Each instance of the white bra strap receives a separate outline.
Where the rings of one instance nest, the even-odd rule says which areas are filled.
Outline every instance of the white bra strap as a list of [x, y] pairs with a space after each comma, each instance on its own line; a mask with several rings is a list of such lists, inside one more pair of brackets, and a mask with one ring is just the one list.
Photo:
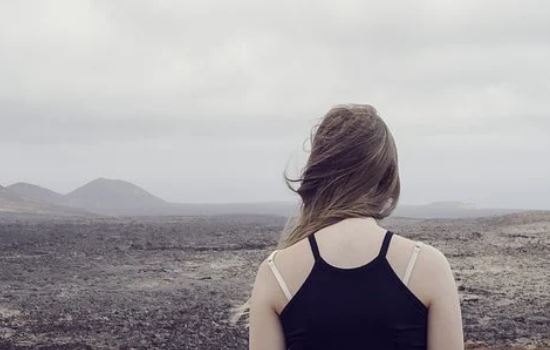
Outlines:
[[405, 273], [403, 280], [404, 284], [407, 285], [417, 257], [420, 250], [421, 244], [421, 242], [416, 242], [415, 244], [407, 267]]
[[268, 264], [272, 271], [278, 283], [288, 300], [290, 300], [292, 297], [287, 285], [284, 280], [274, 263], [274, 258], [278, 250], [274, 250], [269, 256], [267, 260]]

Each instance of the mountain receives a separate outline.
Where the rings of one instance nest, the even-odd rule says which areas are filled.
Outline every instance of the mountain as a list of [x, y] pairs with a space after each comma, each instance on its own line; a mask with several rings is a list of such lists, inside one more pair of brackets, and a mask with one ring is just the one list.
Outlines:
[[143, 189], [131, 183], [121, 180], [98, 178], [78, 188], [64, 196], [62, 203], [67, 206], [84, 209], [95, 213], [107, 215], [161, 215], [167, 211], [170, 212], [171, 204], [155, 196]]
[[20, 182], [7, 186], [7, 189], [25, 199], [32, 200], [32, 201], [50, 203], [57, 204], [61, 203], [63, 199], [63, 195], [59, 193], [53, 191], [36, 185], [22, 182]]
[[8, 190], [7, 188], [0, 185], [0, 200], [6, 200], [4, 201], [11, 200], [21, 200], [21, 198], [16, 194]]
[[0, 186], [0, 217], [14, 217], [57, 216], [90, 216], [93, 214], [77, 209], [49, 203], [33, 201], [22, 197], [8, 188]]
[[[84, 185], [65, 195], [60, 194], [39, 186], [25, 183], [18, 183], [11, 185], [7, 188], [0, 186], [0, 212], [10, 210], [26, 212], [49, 213], [71, 215], [81, 215], [85, 212], [111, 216], [153, 216], [182, 215], [187, 216], [241, 214], [251, 214], [289, 216], [296, 215], [298, 211], [297, 202], [285, 201], [238, 203], [174, 203], [168, 202], [127, 181], [102, 178], [98, 178]], [[492, 216], [524, 211], [515, 209], [505, 209], [477, 208], [471, 204], [459, 202], [448, 201], [446, 202], [437, 202], [421, 205], [405, 205], [399, 204], [391, 217], [430, 218], [456, 218]]]

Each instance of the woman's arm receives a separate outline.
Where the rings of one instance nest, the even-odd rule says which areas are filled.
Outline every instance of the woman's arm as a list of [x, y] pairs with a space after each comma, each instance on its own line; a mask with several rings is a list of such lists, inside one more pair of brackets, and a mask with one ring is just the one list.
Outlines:
[[431, 251], [427, 262], [429, 267], [429, 282], [432, 287], [433, 293], [429, 307], [428, 324], [428, 350], [464, 350], [463, 329], [461, 311], [457, 287], [455, 281], [449, 262], [443, 254], [437, 249], [430, 247]]
[[250, 305], [249, 350], [285, 350], [285, 343], [282, 328], [277, 314], [273, 306], [273, 293], [278, 291], [276, 281], [270, 270], [266, 260], [264, 260], [259, 267], [254, 284], [250, 301]]

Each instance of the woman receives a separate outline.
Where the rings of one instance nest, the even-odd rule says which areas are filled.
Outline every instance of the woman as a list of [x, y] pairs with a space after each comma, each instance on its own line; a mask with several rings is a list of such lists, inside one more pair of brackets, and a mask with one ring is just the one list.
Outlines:
[[457, 290], [449, 263], [440, 251], [428, 245], [405, 238], [380, 226], [377, 221], [390, 215], [398, 202], [400, 191], [397, 151], [390, 131], [373, 107], [368, 105], [341, 105], [331, 109], [318, 126], [312, 141], [311, 153], [301, 177], [295, 180], [285, 178], [288, 182], [299, 182], [298, 194], [301, 198], [300, 213], [277, 249], [259, 267], [249, 303], [249, 342], [251, 350], [314, 349], [436, 349], [455, 350], [464, 349], [460, 306]]

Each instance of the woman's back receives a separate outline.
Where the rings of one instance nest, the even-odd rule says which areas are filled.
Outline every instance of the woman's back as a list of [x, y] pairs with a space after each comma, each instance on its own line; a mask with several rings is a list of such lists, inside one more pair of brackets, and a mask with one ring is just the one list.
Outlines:
[[[415, 242], [393, 234], [378, 225], [376, 221], [390, 216], [398, 204], [401, 186], [396, 145], [389, 128], [371, 105], [348, 104], [332, 107], [316, 126], [307, 163], [296, 180], [285, 177], [287, 184], [300, 198], [300, 208], [286, 227], [280, 243], [281, 249], [260, 264], [250, 301], [250, 348], [254, 350], [311, 349], [398, 349], [419, 348], [457, 350], [463, 348], [461, 315], [456, 285], [448, 261], [438, 250], [427, 245], [415, 250]], [[295, 190], [290, 183], [300, 183]]]
[[[265, 278], [269, 279], [253, 299], [269, 299], [278, 320], [283, 345], [272, 349], [427, 349], [430, 342], [436, 345], [440, 336], [432, 334], [429, 338], [430, 303], [439, 295], [437, 282], [441, 282], [446, 268], [441, 262], [442, 255], [432, 247], [406, 239], [380, 227], [368, 219], [347, 219], [318, 231], [290, 247], [275, 252], [261, 265], [266, 265]], [[450, 341], [448, 349], [454, 349], [452, 342], [459, 342], [460, 334]], [[258, 348], [270, 349], [269, 345], [265, 343]]]

